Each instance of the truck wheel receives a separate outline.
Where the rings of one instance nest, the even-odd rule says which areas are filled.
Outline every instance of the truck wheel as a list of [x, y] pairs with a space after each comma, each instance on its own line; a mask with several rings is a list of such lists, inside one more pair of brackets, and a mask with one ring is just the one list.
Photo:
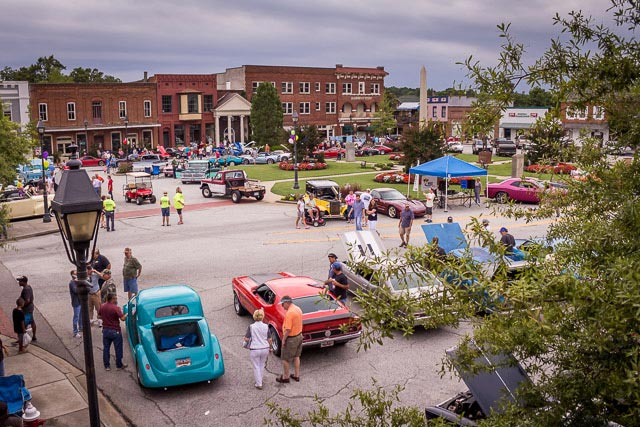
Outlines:
[[236, 191], [233, 192], [231, 196], [233, 204], [234, 203], [239, 203], [241, 199], [242, 196], [240, 192], [236, 190]]
[[281, 343], [280, 338], [277, 333], [275, 329], [271, 326], [269, 328], [269, 336], [272, 340], [272, 342], [271, 346], [273, 354], [279, 357], [281, 353]]
[[256, 196], [256, 200], [260, 201], [264, 199], [264, 193], [260, 193], [258, 194], [260, 195]]
[[144, 197], [137, 197], [136, 202], [137, 205], [141, 205], [142, 204], [144, 199], [142, 198]]
[[212, 197], [212, 193], [208, 186], [202, 189], [202, 193], [203, 197], [207, 198], [211, 198]]
[[155, 204], [157, 199], [156, 200], [156, 196], [152, 195], [151, 197], [150, 195], [150, 202], [153, 204]]
[[388, 213], [389, 217], [394, 218], [396, 218], [397, 212], [395, 207], [391, 206], [390, 206], [388, 210]]
[[236, 292], [234, 290], [234, 301], [233, 301], [235, 313], [239, 316], [243, 316], [247, 314], [248, 312], [241, 304], [239, 300], [239, 298]]

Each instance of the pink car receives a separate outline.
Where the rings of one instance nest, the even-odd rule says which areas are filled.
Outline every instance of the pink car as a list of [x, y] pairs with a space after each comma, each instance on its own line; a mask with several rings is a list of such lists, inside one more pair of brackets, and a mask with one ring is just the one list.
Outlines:
[[488, 198], [494, 198], [499, 203], [506, 203], [511, 200], [520, 202], [537, 203], [540, 201], [539, 194], [544, 190], [544, 186], [537, 181], [529, 179], [512, 178], [498, 183], [490, 183], [488, 186]]

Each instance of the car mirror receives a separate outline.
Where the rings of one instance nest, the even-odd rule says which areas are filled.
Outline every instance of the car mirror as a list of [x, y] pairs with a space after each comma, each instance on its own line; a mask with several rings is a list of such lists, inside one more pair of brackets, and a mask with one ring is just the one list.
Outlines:
[[254, 294], [258, 293], [257, 292], [258, 286], [254, 286], [251, 288], [251, 292]]

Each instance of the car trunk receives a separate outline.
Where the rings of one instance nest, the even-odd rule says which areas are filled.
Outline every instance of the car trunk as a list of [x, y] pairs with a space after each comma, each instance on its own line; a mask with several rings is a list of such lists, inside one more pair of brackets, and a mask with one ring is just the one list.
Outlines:
[[182, 317], [179, 319], [160, 322], [155, 322], [152, 328], [154, 338], [157, 351], [147, 356], [150, 358], [156, 358], [159, 363], [154, 363], [153, 366], [166, 368], [169, 373], [183, 366], [197, 367], [204, 366], [209, 362], [208, 351], [204, 344], [204, 339], [199, 322], [200, 318], [188, 318]]

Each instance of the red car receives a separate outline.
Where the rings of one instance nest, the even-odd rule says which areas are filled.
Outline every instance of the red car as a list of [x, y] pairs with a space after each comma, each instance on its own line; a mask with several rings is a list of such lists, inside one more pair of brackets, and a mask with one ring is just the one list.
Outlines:
[[281, 347], [282, 327], [285, 315], [285, 311], [280, 302], [283, 296], [288, 295], [293, 299], [293, 303], [302, 309], [303, 316], [303, 347], [328, 347], [346, 342], [361, 337], [362, 327], [358, 317], [350, 311], [330, 294], [326, 292], [323, 283], [309, 277], [295, 275], [285, 272], [273, 273], [275, 274], [234, 277], [232, 281], [234, 297], [234, 307], [236, 314], [241, 316], [252, 312], [263, 307], [265, 314], [264, 322], [269, 325], [269, 334], [272, 339], [272, 349], [275, 355], [280, 355]]
[[423, 217], [426, 213], [426, 207], [422, 202], [415, 200], [410, 200], [396, 189], [390, 188], [376, 188], [371, 191], [372, 196], [376, 202], [376, 207], [378, 212], [387, 215], [392, 218], [398, 218], [401, 211], [403, 210], [407, 203], [413, 212], [415, 217]]
[[90, 156], [83, 156], [78, 159], [82, 162], [82, 166], [85, 167], [99, 166], [103, 166], [105, 165], [105, 161], [103, 159]]
[[510, 178], [499, 183], [490, 183], [487, 188], [489, 198], [494, 198], [499, 203], [506, 203], [511, 200], [515, 201], [533, 203], [537, 203], [540, 201], [539, 194], [544, 191], [544, 186], [538, 181], [531, 179]]
[[317, 150], [313, 152], [313, 155], [316, 155], [320, 153], [324, 153], [325, 158], [337, 158], [339, 151], [342, 155], [343, 158], [346, 154], [346, 150], [338, 147], [332, 147], [324, 150]]
[[393, 150], [393, 149], [382, 144], [378, 145], [374, 145], [373, 148], [377, 149], [381, 154], [388, 154], [394, 151]]

